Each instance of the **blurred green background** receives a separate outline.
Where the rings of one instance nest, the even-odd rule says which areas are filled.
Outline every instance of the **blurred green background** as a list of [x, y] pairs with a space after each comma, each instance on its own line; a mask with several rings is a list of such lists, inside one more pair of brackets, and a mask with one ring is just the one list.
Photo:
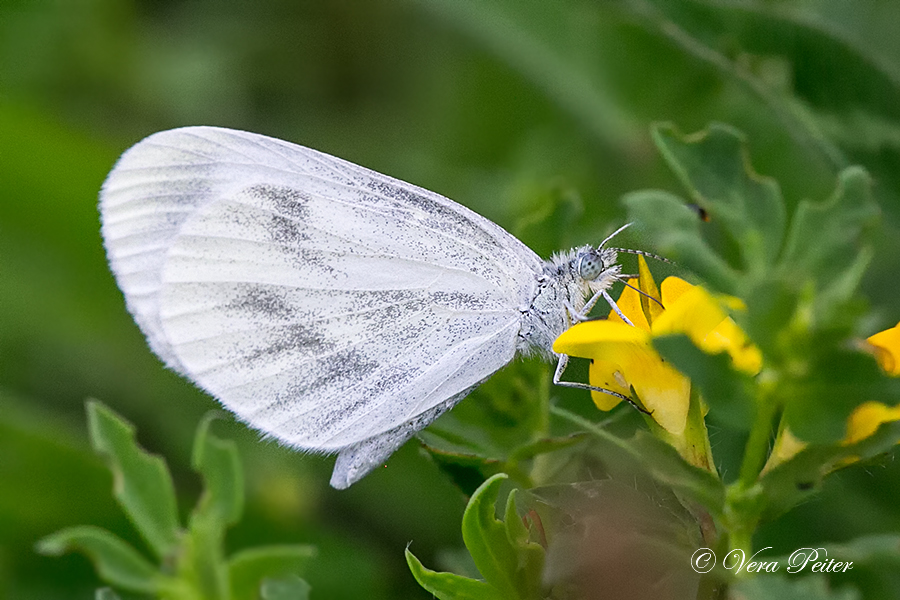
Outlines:
[[[169, 460], [185, 513], [196, 499], [200, 483], [189, 467], [190, 443], [198, 419], [217, 403], [162, 367], [134, 325], [105, 263], [96, 208], [97, 192], [119, 153], [153, 131], [193, 124], [220, 125], [268, 134], [327, 152], [447, 195], [507, 227], [544, 256], [563, 246], [598, 241], [625, 218], [617, 199], [627, 191], [655, 186], [681, 192], [650, 143], [648, 124], [667, 119], [692, 132], [717, 119], [747, 132], [755, 169], [780, 180], [789, 203], [828, 196], [838, 167], [859, 162], [872, 172], [884, 216], [877, 257], [863, 285], [871, 305], [868, 334], [900, 321], [897, 278], [900, 262], [900, 14], [895, 1], [714, 2], [691, 0], [535, 0], [271, 1], [1, 0], [0, 5], [0, 598], [91, 598], [99, 580], [81, 555], [47, 559], [32, 552], [35, 540], [64, 526], [89, 522], [106, 527], [141, 546], [110, 495], [111, 477], [87, 446], [84, 399], [98, 397], [137, 425], [140, 443]], [[407, 542], [426, 565], [447, 564], [461, 545], [459, 523], [465, 499], [411, 443], [381, 469], [344, 493], [327, 487], [332, 459], [291, 453], [228, 420], [218, 430], [238, 440], [248, 475], [248, 515], [228, 536], [229, 549], [272, 542], [313, 542], [321, 551], [308, 576], [315, 598], [428, 598], [410, 576], [402, 554]], [[850, 468], [832, 477], [820, 498], [763, 529], [757, 542], [785, 555], [799, 546], [900, 529], [900, 467], [888, 456], [877, 464]], [[900, 591], [897, 574], [851, 574], [839, 581], [856, 582], [874, 599]], [[713, 446], [725, 466], [742, 441], [711, 424]], [[652, 241], [630, 238], [621, 243], [652, 249]], [[589, 405], [588, 396], [572, 392], [567, 401]]]

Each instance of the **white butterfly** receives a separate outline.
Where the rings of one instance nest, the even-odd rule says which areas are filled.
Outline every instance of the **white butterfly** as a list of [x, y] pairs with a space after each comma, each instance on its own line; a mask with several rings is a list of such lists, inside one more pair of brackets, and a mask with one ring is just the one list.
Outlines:
[[257, 134], [211, 127], [190, 127], [153, 134], [125, 152], [104, 183], [100, 196], [103, 236], [111, 265], [129, 309], [156, 354], [169, 366], [200, 386], [246, 422], [294, 448], [339, 454], [330, 484], [344, 489], [380, 464], [405, 441], [450, 408], [518, 354], [538, 353], [559, 360], [554, 382], [590, 389], [587, 385], [560, 381], [567, 357], [552, 354], [553, 339], [586, 314], [601, 296], [615, 306], [606, 289], [623, 277], [614, 248], [584, 246], [543, 260], [503, 228], [445, 197], [313, 150]]

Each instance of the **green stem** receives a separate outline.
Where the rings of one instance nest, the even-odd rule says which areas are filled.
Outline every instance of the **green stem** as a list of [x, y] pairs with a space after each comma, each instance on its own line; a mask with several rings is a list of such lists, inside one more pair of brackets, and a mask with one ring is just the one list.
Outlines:
[[[544, 368], [541, 373], [537, 391], [538, 410], [537, 408], [538, 419], [532, 439], [536, 440], [550, 435], [550, 415], [551, 405], [550, 401], [551, 391], [551, 377], [549, 369]], [[534, 483], [540, 485], [547, 481], [552, 471], [552, 464], [551, 457], [543, 453], [535, 456], [529, 478]]]
[[748, 489], [754, 484], [768, 457], [773, 428], [773, 422], [780, 406], [765, 394], [757, 404], [757, 413], [746, 445], [740, 470], [739, 483], [741, 488]]
[[780, 411], [780, 404], [773, 394], [763, 391], [758, 398], [756, 415], [745, 448], [738, 481], [730, 486], [726, 495], [725, 522], [728, 535], [728, 551], [741, 550], [746, 557], [750, 557], [753, 552], [752, 538], [759, 522], [760, 508], [760, 492], [757, 481], [769, 455], [774, 422]]

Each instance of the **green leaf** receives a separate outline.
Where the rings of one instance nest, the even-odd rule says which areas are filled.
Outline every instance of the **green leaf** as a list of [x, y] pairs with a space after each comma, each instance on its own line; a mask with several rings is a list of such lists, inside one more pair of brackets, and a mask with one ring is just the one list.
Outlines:
[[204, 484], [204, 491], [199, 503], [195, 510], [195, 515], [220, 522], [227, 526], [238, 522], [242, 513], [244, 497], [244, 486], [243, 475], [237, 448], [233, 441], [219, 439], [210, 432], [210, 425], [217, 417], [217, 413], [210, 413], [203, 418], [199, 426], [195, 437], [192, 458], [192, 467], [203, 476]]
[[[867, 173], [861, 167], [849, 167], [839, 175], [837, 189], [831, 198], [824, 203], [801, 202], [793, 218], [784, 251], [779, 264], [779, 272], [783, 278], [801, 286], [811, 280], [816, 281], [818, 291], [828, 290], [834, 284], [846, 289], [845, 273], [858, 271], [865, 230], [878, 220], [879, 210], [871, 195], [871, 181]], [[832, 302], [845, 299], [856, 288], [852, 287], [836, 294], [832, 290]], [[859, 274], [850, 281], [859, 282]]]
[[467, 578], [453, 573], [437, 572], [425, 568], [407, 547], [405, 552], [408, 565], [416, 581], [426, 590], [431, 593], [439, 600], [503, 600], [509, 597], [500, 594], [493, 586], [484, 581]]
[[[645, 9], [650, 3], [630, 1], [622, 4], [637, 13], [656, 13], [644, 19], [647, 29], [669, 40], [686, 54], [717, 69], [724, 77], [737, 83], [768, 107], [784, 129], [799, 143], [824, 157], [828, 167], [836, 170], [852, 162], [865, 163], [879, 183], [878, 193], [883, 199], [882, 207], [897, 217], [900, 176], [900, 138], [897, 134], [900, 116], [900, 76], [891, 57], [874, 53], [872, 44], [862, 44], [846, 33], [853, 29], [830, 23], [823, 13], [795, 8], [784, 2], [712, 2], [701, 0], [667, 0], [654, 3], [656, 11]], [[773, 79], [768, 73], [780, 73]]]
[[98, 588], [95, 593], [95, 600], [120, 600], [119, 596], [110, 588]]
[[179, 560], [179, 574], [202, 594], [204, 598], [225, 600], [229, 598], [229, 577], [223, 554], [223, 543], [226, 528], [239, 520], [242, 511], [244, 488], [243, 476], [236, 446], [232, 441], [219, 439], [210, 432], [210, 425], [216, 417], [216, 413], [208, 413], [200, 422], [195, 436], [192, 457], [192, 466], [203, 478], [204, 490], [198, 503], [191, 516], [188, 531]]
[[529, 539], [529, 532], [517, 513], [514, 492], [509, 495], [506, 505], [505, 521], [498, 520], [495, 515], [495, 506], [501, 485], [508, 475], [501, 473], [490, 478], [481, 485], [471, 497], [463, 517], [462, 528], [464, 543], [484, 581], [475, 580], [450, 573], [439, 573], [426, 569], [407, 548], [407, 562], [420, 585], [440, 598], [501, 598], [509, 600], [529, 600], [541, 597], [541, 580], [544, 557], [544, 547]]
[[681, 135], [672, 124], [656, 124], [653, 129], [653, 138], [659, 150], [688, 191], [692, 201], [707, 211], [713, 221], [721, 224], [733, 237], [740, 249], [744, 265], [750, 274], [761, 276], [773, 265], [783, 242], [786, 212], [779, 186], [773, 179], [759, 176], [752, 171], [744, 134], [729, 126], [713, 123], [707, 130], [688, 136]]
[[[626, 0], [618, 4], [636, 16], [647, 30], [667, 40], [676, 49], [719, 72], [725, 80], [730, 80], [769, 109], [776, 120], [775, 125], [785, 130], [798, 144], [818, 154], [829, 166], [842, 165], [846, 160], [840, 149], [823, 135], [813, 118], [808, 115], [790, 92], [775, 85], [734, 57], [745, 59], [749, 56], [740, 46], [735, 47], [736, 38], [745, 44], [778, 38], [776, 42], [786, 50], [796, 50], [802, 48], [797, 42], [806, 32], [801, 28], [783, 27], [777, 12], [740, 4], [713, 3], [694, 0], [673, 0], [649, 2]], [[806, 48], [796, 56], [788, 56], [785, 61], [788, 66], [824, 63], [828, 66], [823, 72], [831, 82], [835, 70], [828, 59], [831, 48], [819, 50], [820, 54]], [[832, 83], [833, 87], [845, 87], [844, 81]], [[794, 78], [803, 80], [807, 77], [797, 73]], [[751, 30], [747, 28], [748, 23], [755, 25]]]
[[744, 297], [749, 310], [734, 316], [741, 326], [762, 352], [767, 362], [795, 360], [798, 350], [796, 341], [791, 339], [786, 333], [790, 333], [790, 322], [796, 316], [800, 299], [798, 292], [790, 282], [773, 279], [767, 279], [755, 283], [746, 290]]
[[856, 589], [846, 586], [839, 590], [830, 590], [826, 576], [816, 574], [803, 577], [791, 577], [767, 574], [740, 580], [732, 586], [730, 597], [735, 599], [758, 600], [858, 600], [861, 596]]
[[506, 527], [507, 538], [510, 544], [516, 551], [519, 557], [518, 587], [523, 598], [540, 598], [542, 589], [542, 574], [545, 556], [545, 550], [540, 544], [529, 539], [530, 533], [516, 509], [517, 490], [512, 490], [507, 499], [504, 522]]
[[679, 371], [691, 379], [692, 385], [698, 386], [705, 401], [715, 416], [732, 427], [742, 430], [749, 429], [754, 413], [753, 401], [748, 391], [753, 384], [751, 378], [733, 368], [731, 358], [727, 352], [711, 355], [696, 347], [689, 337], [680, 334], [654, 338], [653, 343], [655, 349]]
[[304, 573], [309, 562], [318, 553], [315, 547], [304, 545], [275, 545], [252, 548], [236, 553], [228, 560], [228, 573], [233, 600], [256, 600], [261, 582], [267, 578], [277, 578], [287, 576], [299, 576]]
[[195, 514], [191, 519], [187, 534], [183, 536], [181, 550], [178, 557], [177, 572], [180, 579], [186, 582], [205, 600], [228, 600], [228, 575], [223, 556], [224, 525], [214, 517], [200, 518]]
[[[531, 478], [520, 463], [540, 455], [554, 452], [575, 446], [584, 440], [584, 436], [579, 434], [552, 438], [541, 438], [521, 445], [512, 449], [507, 459], [489, 458], [475, 454], [446, 450], [433, 446], [429, 442], [440, 437], [431, 432], [424, 432], [420, 434], [423, 449], [445, 474], [451, 478], [456, 486], [467, 496], [471, 496], [486, 478], [501, 472], [505, 472], [522, 485], [531, 485]], [[441, 444], [447, 446], [445, 438]]]
[[423, 440], [423, 449], [441, 470], [452, 479], [453, 483], [467, 496], [471, 496], [486, 478], [503, 471], [503, 461], [485, 457], [480, 455], [444, 450], [426, 442], [435, 439], [434, 434], [426, 431], [419, 435]]
[[311, 588], [306, 581], [296, 576], [288, 576], [276, 579], [268, 579], [264, 580], [260, 588], [260, 596], [261, 600], [308, 600]]
[[836, 468], [849, 464], [849, 461], [864, 460], [878, 455], [890, 449], [900, 441], [900, 420], [882, 424], [874, 434], [852, 445], [835, 444], [825, 445], [810, 444], [793, 457], [764, 473], [758, 483], [761, 496], [757, 498], [758, 506], [755, 512], [762, 513], [768, 520], [776, 517], [817, 493], [825, 476]]
[[622, 200], [627, 209], [629, 220], [635, 222], [637, 226], [648, 239], [652, 239], [657, 251], [695, 273], [716, 290], [727, 293], [735, 293], [738, 287], [739, 273], [732, 268], [703, 240], [700, 227], [701, 221], [695, 212], [687, 206], [682, 199], [668, 192], [656, 190], [644, 190], [626, 194]]
[[858, 351], [838, 349], [826, 351], [814, 357], [805, 377], [799, 381], [786, 383], [780, 393], [788, 400], [784, 415], [787, 425], [795, 435], [803, 441], [827, 444], [841, 439], [847, 434], [847, 420], [854, 409], [864, 402], [875, 400], [892, 406], [900, 403], [900, 380], [886, 376], [870, 354]]
[[479, 571], [487, 582], [499, 591], [500, 595], [507, 598], [521, 598], [518, 582], [519, 559], [515, 550], [507, 537], [505, 524], [495, 518], [495, 505], [501, 486], [507, 475], [502, 473], [493, 476], [484, 482], [472, 496], [464, 513], [462, 523], [463, 540]]
[[550, 412], [573, 423], [589, 433], [599, 442], [604, 452], [615, 459], [632, 462], [658, 482], [668, 486], [681, 496], [694, 500], [704, 506], [714, 515], [722, 515], [725, 496], [724, 484], [710, 472], [687, 463], [672, 446], [644, 431], [637, 431], [631, 439], [622, 439], [580, 416], [554, 405]]
[[180, 535], [175, 495], [173, 483], [165, 462], [161, 457], [149, 454], [138, 446], [134, 438], [134, 427], [110, 409], [97, 401], [91, 399], [87, 404], [89, 431], [93, 449], [106, 459], [114, 478], [114, 495], [124, 511], [158, 557], [163, 559], [175, 553]]
[[510, 452], [508, 462], [517, 462], [533, 458], [540, 455], [554, 452], [575, 446], [584, 440], [584, 435], [580, 434], [574, 434], [561, 437], [547, 437], [538, 439], [515, 448]]
[[164, 576], [145, 558], [130, 545], [107, 530], [92, 526], [79, 526], [65, 529], [41, 539], [36, 546], [37, 552], [46, 555], [57, 556], [66, 552], [77, 551], [84, 553], [93, 563], [100, 577], [108, 583], [130, 591], [154, 594], [160, 591]]

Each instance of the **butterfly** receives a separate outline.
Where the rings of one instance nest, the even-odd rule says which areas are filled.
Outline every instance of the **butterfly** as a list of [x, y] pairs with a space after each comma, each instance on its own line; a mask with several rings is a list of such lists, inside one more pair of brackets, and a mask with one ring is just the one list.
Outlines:
[[155, 133], [123, 153], [99, 192], [102, 234], [111, 267], [130, 311], [158, 358], [213, 396], [245, 423], [303, 452], [338, 453], [330, 485], [344, 489], [384, 462], [402, 444], [468, 395], [474, 388], [519, 355], [541, 355], [557, 362], [554, 383], [620, 394], [561, 379], [568, 357], [551, 352], [554, 338], [586, 315], [601, 297], [623, 316], [606, 290], [624, 278], [617, 252], [642, 252], [605, 247], [620, 228], [599, 245], [578, 247], [544, 260], [500, 226], [445, 197], [320, 152], [258, 134], [215, 127], [188, 127]]

